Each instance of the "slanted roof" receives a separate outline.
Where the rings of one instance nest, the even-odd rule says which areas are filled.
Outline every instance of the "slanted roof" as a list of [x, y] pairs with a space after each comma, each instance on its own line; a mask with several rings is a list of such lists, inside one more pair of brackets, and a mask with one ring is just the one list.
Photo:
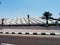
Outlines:
[[[25, 25], [23, 24], [27, 25], [29, 22], [27, 17], [20, 17], [18, 18], [4, 18], [4, 23], [3, 21], [4, 25]], [[46, 20], [39, 17], [30, 17], [29, 20], [30, 20], [30, 24], [46, 24]], [[48, 22], [50, 24], [55, 24], [56, 20], [49, 19]], [[0, 24], [2, 24], [2, 19], [0, 19]], [[57, 22], [60, 24], [60, 21]]]

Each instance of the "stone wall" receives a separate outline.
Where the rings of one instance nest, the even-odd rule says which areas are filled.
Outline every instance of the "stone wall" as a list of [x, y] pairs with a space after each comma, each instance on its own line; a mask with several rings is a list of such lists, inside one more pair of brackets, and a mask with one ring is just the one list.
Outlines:
[[36, 29], [47, 30], [60, 30], [60, 26], [51, 26], [47, 27], [39, 26], [4, 26], [0, 28], [5, 29]]

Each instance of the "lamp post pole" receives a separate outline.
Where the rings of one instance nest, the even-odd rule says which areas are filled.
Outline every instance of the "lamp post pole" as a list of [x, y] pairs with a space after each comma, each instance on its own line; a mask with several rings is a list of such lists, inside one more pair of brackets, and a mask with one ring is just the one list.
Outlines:
[[30, 19], [29, 15], [30, 14], [27, 15], [28, 19], [28, 26], [30, 26], [30, 20], [29, 17]]
[[[1, 27], [0, 28], [2, 32], [2, 18], [1, 20]], [[1, 1], [0, 4], [1, 6]]]
[[4, 19], [4, 18], [2, 18], [1, 27], [1, 33], [3, 29]]

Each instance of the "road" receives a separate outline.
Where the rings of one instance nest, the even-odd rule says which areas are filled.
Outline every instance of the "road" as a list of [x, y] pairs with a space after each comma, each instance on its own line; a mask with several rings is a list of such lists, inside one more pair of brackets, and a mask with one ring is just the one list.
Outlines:
[[60, 36], [52, 36], [46, 35], [48, 36], [44, 35], [18, 35], [12, 34], [14, 35], [9, 34], [11, 35], [6, 35], [0, 34], [0, 44], [3, 43], [13, 44], [18, 45], [60, 45]]
[[38, 32], [45, 33], [59, 33], [59, 35], [30, 35], [18, 34], [0, 34], [0, 44], [1, 45], [1, 43], [6, 43], [18, 45], [60, 45], [60, 30], [54, 30], [52, 29], [48, 30], [44, 29], [44, 30], [36, 28], [38, 29], [33, 28], [35, 29], [33, 29], [29, 28], [31, 29], [21, 28], [21, 26], [19, 30], [19, 28], [15, 29], [17, 28], [14, 29], [10, 28], [6, 28], [0, 29], [0, 32], [33, 32], [38, 33], [36, 32], [40, 33]]

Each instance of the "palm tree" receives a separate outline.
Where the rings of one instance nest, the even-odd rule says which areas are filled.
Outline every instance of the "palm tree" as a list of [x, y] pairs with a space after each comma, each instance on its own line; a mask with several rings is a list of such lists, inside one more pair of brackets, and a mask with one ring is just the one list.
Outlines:
[[[60, 21], [60, 17], [57, 19], [57, 22]], [[59, 15], [60, 16], [60, 12]], [[60, 24], [59, 23], [59, 25], [60, 25]]]
[[48, 19], [50, 19], [52, 15], [50, 12], [44, 12], [44, 14], [43, 15], [46, 20], [46, 25], [48, 28]]
[[[60, 17], [58, 19], [58, 21], [60, 21]], [[60, 14], [59, 12], [59, 17], [60, 15]]]

